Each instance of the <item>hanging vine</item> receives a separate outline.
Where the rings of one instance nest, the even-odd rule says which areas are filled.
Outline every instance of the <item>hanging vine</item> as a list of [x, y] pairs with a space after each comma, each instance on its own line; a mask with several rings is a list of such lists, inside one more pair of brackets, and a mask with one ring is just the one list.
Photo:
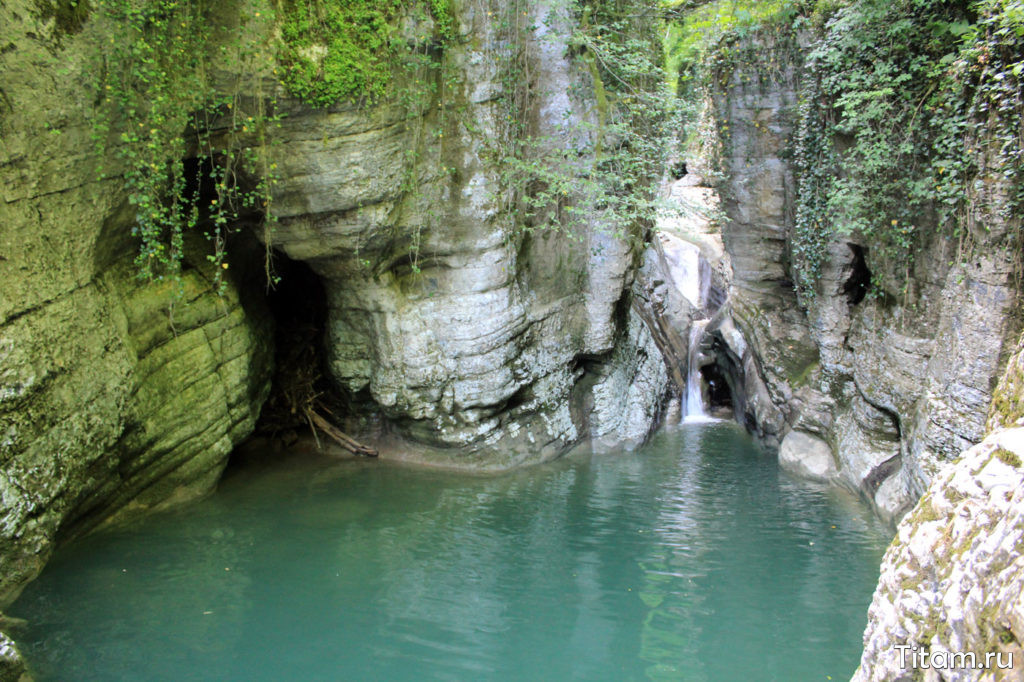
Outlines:
[[[270, 209], [276, 166], [270, 158], [269, 129], [277, 123], [273, 97], [262, 94], [258, 73], [262, 46], [246, 40], [240, 28], [222, 29], [209, 19], [214, 7], [203, 0], [93, 0], [98, 20], [110, 26], [95, 72], [98, 104], [92, 131], [101, 158], [111, 151], [115, 160], [111, 168], [100, 168], [100, 177], [119, 173], [136, 220], [132, 232], [140, 244], [136, 260], [140, 276], [150, 279], [178, 278], [184, 253], [184, 235], [189, 231], [202, 231], [214, 245], [208, 259], [216, 265], [215, 288], [222, 292], [226, 242], [231, 226], [244, 215], [261, 215], [272, 221]], [[211, 75], [213, 58], [239, 75], [228, 88], [216, 86]], [[260, 21], [262, 12], [257, 9], [241, 23]], [[220, 48], [211, 56], [211, 44]]]
[[638, 239], [643, 231], [638, 228], [650, 222], [659, 205], [652, 188], [662, 172], [676, 125], [674, 99], [665, 83], [658, 43], [649, 37], [659, 9], [645, 2], [568, 2], [563, 6], [548, 8], [547, 31], [556, 30], [557, 21], [549, 18], [561, 10], [575, 28], [563, 30], [572, 56], [580, 68], [578, 83], [569, 93], [577, 109], [566, 113], [566, 122], [558, 132], [538, 129], [532, 118], [537, 102], [529, 47], [535, 39], [531, 5], [520, 0], [509, 4], [499, 26], [505, 47], [502, 72], [502, 134], [492, 151], [501, 173], [503, 206], [519, 232], [556, 231], [577, 242], [594, 227], [621, 239]]
[[[956, 242], [956, 260], [965, 260], [981, 232], [989, 231], [993, 218], [1013, 223], [1013, 213], [1021, 207], [1022, 55], [1024, 51], [1024, 17], [1019, 0], [945, 1], [902, 0], [898, 2], [850, 1], [836, 11], [807, 60], [807, 80], [811, 84], [802, 109], [797, 151], [799, 194], [793, 256], [804, 301], [813, 297], [825, 247], [834, 234], [859, 234], [870, 241], [874, 259], [901, 280], [906, 295], [917, 252], [932, 238], [934, 225], [939, 237]], [[986, 190], [985, 175], [999, 176], [1009, 189], [1004, 196]], [[978, 225], [980, 197], [989, 205], [987, 225]], [[1005, 238], [1019, 245], [1019, 224]]]

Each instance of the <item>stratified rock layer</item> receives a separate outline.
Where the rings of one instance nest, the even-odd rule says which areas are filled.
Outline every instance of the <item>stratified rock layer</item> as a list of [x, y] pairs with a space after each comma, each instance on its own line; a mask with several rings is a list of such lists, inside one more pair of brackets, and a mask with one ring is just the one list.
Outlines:
[[[869, 613], [869, 624], [864, 637], [865, 649], [855, 681], [883, 681], [920, 679], [924, 671], [913, 671], [911, 652], [973, 652], [979, 665], [992, 653], [989, 670], [966, 669], [932, 670], [930, 679], [958, 681], [1024, 679], [1024, 522], [1024, 427], [995, 432], [937, 475], [916, 508], [901, 522], [896, 539], [884, 557], [881, 576]], [[1014, 672], [997, 667], [1013, 660]]]
[[[896, 537], [882, 561], [881, 576], [869, 612], [861, 664], [854, 678], [855, 682], [926, 679], [955, 681], [1024, 679], [1024, 449], [1024, 386], [1020, 381], [1020, 369], [1024, 362], [1024, 339], [1000, 379], [988, 421], [993, 432], [954, 461], [944, 465], [912, 512], [901, 521]], [[913, 670], [913, 653], [939, 654], [943, 669]], [[977, 665], [989, 662], [987, 669], [945, 665], [946, 653], [973, 654]]]
[[[786, 151], [793, 138], [801, 89], [801, 47], [791, 41], [756, 36], [748, 46], [767, 56], [756, 65], [727, 71], [713, 101], [723, 147], [720, 190], [728, 218], [722, 232], [734, 268], [729, 313], [751, 348], [754, 398], [745, 408], [747, 423], [771, 444], [782, 444], [793, 431], [818, 439], [832, 450], [833, 467], [821, 464], [819, 448], [814, 451], [815, 463], [800, 463], [791, 448], [782, 464], [797, 473], [809, 471], [861, 492], [883, 517], [898, 519], [921, 495], [940, 465], [981, 440], [994, 385], [1017, 332], [1010, 312], [1016, 298], [1010, 257], [994, 246], [1008, 228], [994, 212], [979, 213], [977, 256], [955, 267], [952, 242], [933, 235], [924, 246], [909, 273], [891, 272], [873, 258], [871, 241], [858, 235], [839, 236], [829, 247], [815, 298], [805, 313], [796, 295], [789, 266], [796, 188]], [[908, 275], [907, 293], [900, 293], [900, 276]], [[875, 282], [869, 295], [859, 288]]]
[[[643, 320], [631, 311], [631, 289], [639, 253], [612, 233], [632, 227], [613, 224], [598, 212], [566, 231], [542, 228], [526, 232], [509, 210], [510, 191], [501, 178], [509, 111], [507, 39], [498, 20], [507, 10], [496, 5], [489, 12], [470, 6], [458, 15], [458, 39], [445, 48], [443, 72], [420, 74], [420, 79], [442, 84], [434, 90], [415, 84], [414, 110], [386, 103], [367, 108], [340, 105], [319, 113], [298, 107], [288, 111], [279, 134], [281, 183], [274, 209], [280, 221], [273, 243], [294, 259], [305, 261], [323, 280], [328, 299], [327, 366], [336, 386], [384, 416], [393, 436], [416, 444], [392, 443], [381, 456], [424, 460], [448, 466], [495, 469], [551, 458], [582, 437], [641, 442], [656, 422], [667, 388], [666, 371]], [[546, 149], [577, 149], [582, 166], [592, 162], [593, 84], [589, 71], [569, 55], [573, 20], [559, 3], [532, 3], [521, 46], [535, 79], [521, 117], [534, 139], [526, 154], [542, 159]]]
[[116, 160], [97, 158], [79, 66], [90, 63], [82, 54], [89, 46], [69, 36], [59, 45], [52, 21], [40, 20], [35, 3], [14, 1], [1, 6], [3, 94], [0, 106], [0, 325], [0, 606], [8, 603], [45, 563], [57, 537], [70, 537], [111, 516], [200, 496], [212, 489], [234, 445], [251, 432], [269, 384], [271, 323], [258, 300], [249, 300], [240, 293], [245, 268], [230, 271], [224, 296], [215, 294], [212, 269], [200, 244], [190, 244], [180, 284], [143, 282], [137, 278], [130, 232], [132, 216], [120, 178], [101, 179], [100, 164], [112, 175]]

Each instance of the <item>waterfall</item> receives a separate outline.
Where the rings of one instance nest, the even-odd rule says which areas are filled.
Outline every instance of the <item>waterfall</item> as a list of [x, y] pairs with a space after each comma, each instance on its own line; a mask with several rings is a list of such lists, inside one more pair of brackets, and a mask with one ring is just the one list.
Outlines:
[[707, 300], [711, 282], [710, 264], [701, 256], [699, 246], [667, 233], [660, 233], [662, 248], [669, 269], [669, 273], [676, 287], [695, 309], [703, 309]]
[[703, 398], [701, 388], [701, 378], [699, 362], [700, 350], [700, 342], [707, 324], [709, 320], [696, 320], [691, 323], [689, 342], [685, 414], [685, 421], [703, 421], [708, 419], [704, 411]]
[[[689, 302], [697, 314], [707, 314], [707, 306], [710, 295], [712, 275], [710, 265], [702, 255], [698, 245], [662, 230], [659, 234], [669, 276], [676, 288]], [[686, 384], [682, 410], [686, 422], [715, 421], [704, 412], [699, 361], [700, 355], [700, 343], [709, 319], [691, 321]]]

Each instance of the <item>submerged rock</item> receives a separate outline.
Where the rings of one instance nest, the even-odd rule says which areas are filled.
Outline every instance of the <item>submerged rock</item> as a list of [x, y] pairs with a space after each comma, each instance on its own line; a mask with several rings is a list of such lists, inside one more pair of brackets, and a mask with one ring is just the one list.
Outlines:
[[0, 631], [0, 682], [25, 682], [29, 679], [26, 673], [25, 663], [15, 643], [6, 635]]
[[779, 463], [782, 468], [803, 477], [822, 482], [829, 482], [836, 474], [836, 468], [831, 449], [827, 443], [819, 438], [800, 431], [793, 430], [789, 432], [783, 440], [779, 449]]

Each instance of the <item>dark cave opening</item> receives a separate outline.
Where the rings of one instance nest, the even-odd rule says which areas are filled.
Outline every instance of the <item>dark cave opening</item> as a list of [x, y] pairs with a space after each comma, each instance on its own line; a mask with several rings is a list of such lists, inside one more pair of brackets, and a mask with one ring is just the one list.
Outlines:
[[733, 400], [732, 391], [725, 374], [716, 361], [700, 368], [700, 373], [707, 390], [707, 405], [710, 411], [721, 410], [733, 410]]
[[674, 180], [679, 180], [688, 175], [687, 161], [683, 160], [680, 160], [671, 165], [670, 171], [671, 175]]
[[375, 405], [367, 390], [351, 395], [331, 381], [327, 365], [326, 343], [328, 312], [326, 289], [321, 279], [308, 264], [290, 259], [286, 254], [275, 251], [273, 257], [274, 285], [267, 291], [266, 302], [274, 322], [275, 357], [271, 391], [263, 406], [256, 430], [257, 434], [285, 446], [295, 445], [306, 434], [311, 434], [319, 450], [329, 444], [333, 450], [337, 446], [353, 455], [376, 457], [376, 449], [358, 442], [347, 434], [363, 430], [376, 412], [372, 409]]
[[846, 297], [850, 306], [855, 306], [862, 302], [870, 289], [872, 275], [866, 263], [866, 251], [864, 247], [851, 243], [847, 243], [853, 255], [849, 266], [851, 272], [842, 286], [842, 292]]
[[182, 160], [183, 177], [186, 183], [182, 197], [195, 198], [198, 206], [209, 206], [211, 200], [217, 197], [216, 184], [214, 178], [216, 169], [212, 159], [208, 157], [199, 158], [193, 157]]
[[309, 428], [308, 420], [303, 409], [320, 394], [332, 392], [324, 377], [324, 336], [327, 317], [326, 293], [322, 282], [307, 264], [293, 260], [276, 250], [273, 254], [273, 265], [276, 282], [268, 290], [266, 302], [274, 322], [274, 371], [271, 391], [263, 407], [257, 430], [262, 434], [290, 441], [297, 439], [296, 429]]
[[745, 385], [743, 364], [723, 338], [721, 330], [716, 328], [708, 332], [705, 364], [700, 367], [701, 378], [705, 388], [707, 413], [719, 418], [731, 418], [743, 423], [746, 417], [748, 405], [744, 389]]

